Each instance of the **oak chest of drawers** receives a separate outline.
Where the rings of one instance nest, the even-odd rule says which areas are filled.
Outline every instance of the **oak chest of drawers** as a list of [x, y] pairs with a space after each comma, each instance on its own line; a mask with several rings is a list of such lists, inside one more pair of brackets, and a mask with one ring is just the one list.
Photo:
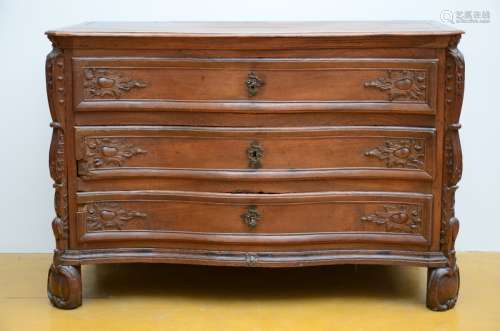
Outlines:
[[259, 267], [293, 267], [330, 264], [396, 264], [428, 267], [427, 307], [441, 311], [455, 306], [460, 278], [453, 247], [459, 226], [454, 214], [454, 193], [461, 175], [461, 153], [458, 132], [464, 82], [464, 61], [457, 47], [462, 32], [433, 22], [400, 22], [234, 23], [87, 23], [47, 33], [54, 47], [46, 62], [47, 88], [53, 131], [49, 166], [54, 183], [56, 217], [52, 224], [56, 240], [55, 260], [49, 271], [48, 292], [51, 302], [59, 308], [75, 308], [81, 304], [81, 264], [95, 263], [150, 262]]

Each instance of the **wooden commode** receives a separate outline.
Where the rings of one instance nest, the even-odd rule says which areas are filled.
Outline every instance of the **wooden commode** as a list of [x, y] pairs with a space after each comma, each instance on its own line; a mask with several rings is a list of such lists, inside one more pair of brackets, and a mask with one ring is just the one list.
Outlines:
[[47, 89], [53, 132], [50, 154], [50, 172], [54, 181], [56, 217], [52, 223], [57, 245], [48, 280], [48, 296], [58, 308], [75, 308], [81, 304], [81, 265], [100, 263], [172, 263], [258, 267], [294, 267], [334, 264], [372, 264], [421, 266], [428, 268], [427, 307], [437, 311], [454, 307], [459, 289], [459, 272], [455, 260], [454, 244], [459, 224], [454, 215], [454, 196], [462, 169], [458, 131], [464, 84], [464, 60], [457, 47], [462, 31], [429, 21], [390, 22], [234, 22], [120, 23], [94, 22], [46, 32], [54, 47], [46, 62]]

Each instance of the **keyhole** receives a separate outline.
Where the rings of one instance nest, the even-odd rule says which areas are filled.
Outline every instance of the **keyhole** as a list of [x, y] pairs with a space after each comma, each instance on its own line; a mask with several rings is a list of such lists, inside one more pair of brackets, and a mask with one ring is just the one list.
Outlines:
[[255, 169], [256, 169], [261, 167], [260, 160], [263, 156], [263, 151], [261, 147], [257, 141], [253, 141], [247, 149], [247, 157], [249, 161], [249, 167]]

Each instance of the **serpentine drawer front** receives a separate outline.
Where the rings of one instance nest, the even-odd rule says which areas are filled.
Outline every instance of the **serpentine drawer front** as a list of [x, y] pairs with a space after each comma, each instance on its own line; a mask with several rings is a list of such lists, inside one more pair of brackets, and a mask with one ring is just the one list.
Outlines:
[[102, 171], [108, 174], [132, 171], [137, 175], [144, 175], [148, 169], [236, 169], [240, 170], [281, 169], [285, 171], [316, 168], [389, 169], [408, 170], [407, 177], [418, 176], [432, 178], [434, 153], [434, 131], [429, 129], [409, 129], [364, 127], [318, 128], [299, 129], [291, 128], [228, 129], [224, 128], [162, 127], [76, 127], [76, 154], [79, 176], [98, 177]]
[[122, 242], [122, 247], [136, 246], [136, 241], [145, 242], [155, 247], [163, 247], [165, 242], [205, 242], [220, 249], [227, 249], [227, 244], [257, 245], [256, 250], [267, 249], [271, 246], [326, 244], [346, 240], [362, 243], [376, 243], [378, 249], [387, 248], [389, 244], [395, 244], [419, 246], [423, 249], [429, 244], [432, 204], [432, 196], [421, 194], [391, 194], [371, 193], [347, 194], [341, 193], [262, 195], [180, 193], [167, 191], [162, 193], [112, 192], [93, 194], [78, 194], [78, 222], [81, 233], [79, 240], [86, 247], [106, 247], [106, 241]]
[[291, 267], [342, 263], [415, 265], [429, 268], [427, 306], [435, 311], [454, 307], [458, 293], [459, 275], [453, 248], [459, 225], [454, 213], [454, 193], [461, 175], [461, 153], [458, 132], [464, 80], [464, 61], [457, 47], [461, 32], [433, 22], [203, 23], [87, 23], [47, 33], [54, 47], [46, 63], [47, 89], [53, 129], [49, 169], [54, 180], [56, 217], [52, 224], [56, 240], [55, 260], [49, 271], [48, 292], [50, 301], [59, 308], [75, 308], [81, 304], [81, 264], [94, 263], [150, 262], [263, 267]]
[[116, 57], [109, 60], [82, 58], [73, 59], [74, 71], [75, 97], [79, 106], [85, 107], [87, 103], [107, 103], [111, 106], [113, 101], [134, 100], [150, 101], [154, 100], [176, 102], [188, 101], [197, 102], [314, 102], [356, 101], [360, 103], [375, 102], [384, 103], [387, 108], [391, 102], [407, 103], [408, 108], [430, 113], [435, 104], [436, 60], [422, 59], [417, 60], [385, 59], [328, 58], [324, 59], [308, 58], [286, 59], [161, 59], [147, 59], [133, 60]]

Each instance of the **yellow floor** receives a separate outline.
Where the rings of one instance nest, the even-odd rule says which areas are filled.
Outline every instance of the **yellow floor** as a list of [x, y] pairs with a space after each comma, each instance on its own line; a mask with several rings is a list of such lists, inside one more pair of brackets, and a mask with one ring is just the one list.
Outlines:
[[52, 257], [47, 254], [0, 254], [0, 331], [84, 330], [89, 331], [136, 330], [140, 331], [181, 330], [225, 331], [246, 330], [258, 331], [285, 330], [355, 330], [400, 331], [459, 330], [476, 331], [500, 329], [500, 253], [462, 253], [458, 255], [462, 278], [460, 298], [454, 310], [442, 313], [431, 312], [425, 308], [425, 269], [375, 266], [345, 266], [273, 270], [161, 265], [104, 265], [83, 267], [84, 301], [82, 307], [71, 311], [62, 311], [50, 306], [45, 292], [47, 270]]

